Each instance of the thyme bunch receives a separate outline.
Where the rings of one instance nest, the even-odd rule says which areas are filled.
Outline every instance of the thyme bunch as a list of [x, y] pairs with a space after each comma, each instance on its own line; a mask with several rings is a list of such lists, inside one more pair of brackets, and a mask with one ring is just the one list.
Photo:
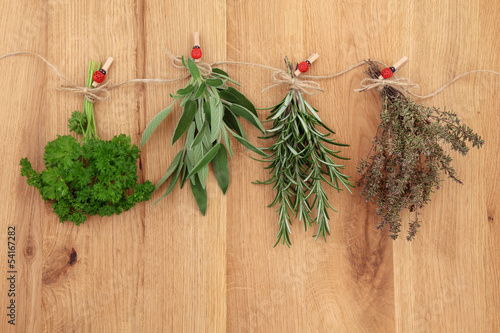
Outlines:
[[[271, 185], [276, 192], [274, 200], [268, 207], [277, 206], [278, 217], [278, 231], [275, 247], [279, 242], [291, 246], [290, 236], [291, 214], [303, 221], [305, 230], [314, 223], [318, 224], [318, 230], [314, 236], [316, 240], [320, 235], [326, 240], [326, 235], [330, 233], [328, 208], [336, 211], [329, 202], [322, 184], [327, 184], [340, 191], [342, 186], [349, 190], [352, 185], [347, 176], [340, 171], [345, 167], [336, 163], [336, 159], [349, 160], [338, 155], [340, 151], [330, 149], [327, 145], [342, 146], [349, 146], [337, 142], [328, 136], [336, 133], [323, 123], [318, 114], [318, 110], [314, 109], [303, 97], [299, 90], [292, 88], [281, 102], [272, 108], [267, 121], [273, 121], [273, 127], [264, 138], [277, 140], [266, 150], [269, 156], [262, 161], [270, 164], [265, 168], [270, 170], [270, 177], [265, 181], [259, 181], [255, 183]], [[293, 65], [285, 58], [288, 73], [293, 76]], [[327, 130], [326, 134], [319, 132], [318, 127]]]
[[[380, 92], [382, 100], [381, 122], [367, 158], [360, 161], [358, 173], [362, 176], [356, 185], [363, 187], [361, 193], [366, 199], [377, 203], [376, 214], [380, 216], [380, 222], [377, 226], [378, 230], [388, 225], [391, 238], [395, 240], [399, 235], [401, 223], [401, 211], [408, 208], [415, 216], [410, 222], [407, 240], [412, 241], [421, 225], [419, 209], [430, 202], [431, 193], [438, 189], [443, 175], [463, 185], [452, 165], [452, 157], [443, 149], [443, 144], [449, 144], [451, 149], [465, 156], [469, 150], [468, 143], [472, 143], [472, 147], [481, 148], [485, 141], [469, 127], [461, 123], [459, 117], [452, 111], [441, 110], [435, 107], [426, 107], [413, 101], [394, 87], [386, 86]], [[378, 66], [370, 61], [367, 74], [374, 79], [381, 75]]]

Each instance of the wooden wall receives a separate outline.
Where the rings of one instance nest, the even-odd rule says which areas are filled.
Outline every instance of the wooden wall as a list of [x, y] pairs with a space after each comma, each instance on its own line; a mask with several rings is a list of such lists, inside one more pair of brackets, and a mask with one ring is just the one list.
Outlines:
[[[0, 93], [0, 182], [1, 204], [0, 235], [0, 326], [2, 332], [496, 332], [500, 331], [499, 178], [500, 114], [497, 107], [500, 77], [488, 74], [470, 75], [424, 103], [454, 110], [487, 141], [484, 148], [471, 150], [466, 158], [453, 153], [454, 164], [465, 185], [447, 181], [423, 213], [421, 231], [413, 242], [390, 240], [386, 231], [377, 231], [373, 204], [367, 204], [356, 189], [353, 195], [328, 191], [331, 202], [340, 212], [331, 214], [332, 233], [327, 242], [313, 240], [314, 229], [305, 233], [301, 222], [293, 222], [292, 247], [274, 246], [277, 218], [275, 211], [266, 207], [275, 195], [271, 188], [250, 183], [267, 177], [262, 164], [249, 158], [250, 153], [239, 147], [230, 163], [231, 185], [224, 197], [211, 172], [208, 182], [209, 204], [206, 217], [200, 215], [189, 190], [177, 188], [155, 207], [145, 202], [124, 214], [107, 218], [90, 218], [84, 225], [60, 224], [50, 208], [20, 175], [19, 159], [27, 156], [40, 171], [44, 146], [58, 134], [68, 134], [67, 119], [74, 110], [81, 109], [82, 97], [57, 90], [63, 82], [45, 64], [30, 56], [20, 56], [0, 60], [3, 83]], [[43, 55], [70, 79], [83, 85], [88, 61], [116, 58], [108, 76], [114, 83], [133, 78], [175, 78], [185, 73], [171, 66], [166, 50], [176, 54], [189, 54], [194, 31], [200, 31], [205, 61], [234, 60], [282, 67], [285, 54], [296, 63], [316, 51], [321, 55], [310, 71], [311, 76], [334, 73], [368, 57], [391, 64], [406, 54], [410, 61], [399, 74], [421, 85], [420, 93], [428, 93], [460, 73], [475, 69], [499, 70], [500, 2], [492, 0], [389, 1], [322, 1], [302, 0], [251, 1], [221, 0], [188, 1], [114, 0], [108, 1], [4, 0], [0, 25], [0, 53], [27, 50]], [[351, 158], [345, 170], [356, 179], [356, 163], [366, 155], [379, 121], [380, 100], [375, 92], [354, 93], [364, 75], [362, 67], [339, 78], [321, 81], [325, 93], [306, 98], [320, 111], [326, 124], [337, 132], [337, 140], [351, 144], [342, 152]], [[171, 102], [168, 94], [183, 86], [184, 82], [128, 85], [112, 91], [112, 98], [95, 106], [99, 135], [106, 140], [121, 132], [129, 134], [137, 145], [148, 121]], [[177, 108], [153, 135], [142, 153], [140, 178], [158, 181], [177, 152], [169, 142], [181, 111]], [[273, 83], [269, 71], [247, 66], [225, 65], [224, 69], [242, 85], [241, 90], [261, 109], [279, 102], [286, 92], [285, 86], [262, 93], [261, 89]], [[7, 324], [7, 226], [15, 225], [17, 234], [16, 327]], [[268, 143], [256, 139], [259, 132], [246, 126], [250, 136], [260, 147]], [[267, 111], [260, 111], [263, 121]]]

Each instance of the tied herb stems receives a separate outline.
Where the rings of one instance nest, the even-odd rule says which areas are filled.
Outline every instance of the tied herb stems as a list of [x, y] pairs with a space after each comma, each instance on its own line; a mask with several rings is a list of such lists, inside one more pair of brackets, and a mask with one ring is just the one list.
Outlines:
[[[360, 161], [358, 172], [361, 176], [357, 184], [363, 188], [361, 193], [367, 200], [376, 202], [377, 206], [376, 214], [381, 217], [377, 228], [389, 227], [390, 237], [395, 240], [400, 233], [401, 221], [401, 212], [408, 208], [414, 217], [410, 222], [407, 240], [413, 240], [421, 224], [419, 210], [429, 203], [431, 195], [439, 186], [443, 174], [462, 185], [462, 181], [457, 176], [455, 170], [451, 164], [452, 158], [443, 148], [444, 143], [451, 145], [451, 149], [465, 156], [469, 150], [468, 143], [472, 143], [472, 147], [481, 148], [485, 141], [469, 127], [462, 124], [456, 113], [432, 107], [426, 107], [413, 101], [395, 87], [387, 86], [380, 91], [382, 101], [381, 122], [367, 158]], [[376, 63], [370, 62], [368, 75], [376, 79], [381, 73]]]
[[233, 156], [230, 139], [230, 135], [246, 147], [263, 156], [267, 156], [264, 152], [250, 143], [240, 122], [239, 118], [245, 119], [264, 134], [264, 128], [259, 120], [255, 107], [244, 95], [232, 86], [228, 86], [229, 82], [238, 85], [225, 71], [213, 67], [210, 74], [202, 74], [192, 58], [185, 61], [183, 56], [182, 63], [189, 70], [191, 77], [186, 87], [178, 90], [175, 95], [171, 94], [174, 102], [154, 117], [144, 131], [141, 143], [143, 147], [151, 135], [173, 109], [178, 100], [183, 111], [176, 126], [171, 141], [172, 145], [184, 136], [184, 144], [173, 160], [166, 172], [156, 186], [156, 190], [166, 181], [170, 179], [169, 185], [160, 200], [172, 191], [179, 180], [181, 189], [188, 179], [193, 194], [201, 213], [205, 215], [207, 207], [207, 193], [206, 186], [209, 170], [209, 164], [212, 163], [217, 182], [225, 195], [229, 185], [229, 176], [228, 155]]
[[[277, 140], [266, 150], [269, 156], [261, 161], [271, 163], [265, 168], [270, 170], [270, 178], [265, 181], [259, 181], [255, 183], [272, 185], [277, 194], [269, 207], [277, 206], [278, 218], [278, 231], [276, 245], [281, 241], [288, 246], [291, 246], [290, 236], [291, 214], [303, 221], [305, 230], [314, 223], [318, 224], [318, 230], [314, 236], [315, 240], [321, 236], [326, 240], [326, 236], [330, 233], [328, 208], [336, 211], [329, 202], [323, 184], [327, 184], [340, 192], [344, 188], [350, 190], [353, 185], [342, 172], [344, 166], [335, 162], [336, 159], [349, 160], [339, 155], [340, 151], [330, 149], [326, 145], [345, 146], [349, 145], [339, 143], [330, 137], [334, 132], [323, 123], [316, 110], [304, 99], [300, 91], [292, 88], [283, 100], [271, 109], [268, 120], [273, 122], [272, 128], [264, 138]], [[294, 75], [292, 64], [285, 58], [289, 75]], [[323, 134], [316, 128], [323, 128], [327, 133]]]
[[[87, 141], [91, 139], [99, 139], [97, 133], [94, 112], [94, 107], [93, 103], [88, 100], [88, 99], [84, 97], [83, 113], [84, 113], [87, 119], [87, 128], [83, 132], [83, 136], [82, 140], [83, 142]], [[92, 87], [93, 78], [93, 74], [96, 70], [100, 70], [101, 65], [100, 61], [96, 67], [96, 63], [91, 60], [90, 61], [87, 75], [86, 86], [90, 90]]]

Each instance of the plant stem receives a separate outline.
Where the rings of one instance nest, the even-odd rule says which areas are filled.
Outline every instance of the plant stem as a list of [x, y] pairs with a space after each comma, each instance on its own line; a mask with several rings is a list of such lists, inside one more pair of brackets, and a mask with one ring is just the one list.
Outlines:
[[[92, 139], [99, 139], [96, 129], [96, 124], [94, 114], [93, 102], [90, 102], [85, 96], [84, 100], [83, 111], [87, 119], [87, 127], [84, 132], [82, 140], [83, 142], [88, 141]], [[87, 76], [86, 87], [92, 89], [93, 75], [94, 71], [100, 69], [101, 63], [97, 64], [91, 60], [90, 61]]]

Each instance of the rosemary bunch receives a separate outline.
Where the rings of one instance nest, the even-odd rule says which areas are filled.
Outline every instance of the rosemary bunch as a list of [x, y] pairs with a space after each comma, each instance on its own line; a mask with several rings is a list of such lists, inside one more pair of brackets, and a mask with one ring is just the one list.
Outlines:
[[[362, 195], [368, 200], [376, 202], [378, 206], [376, 212], [382, 221], [376, 227], [380, 229], [388, 224], [391, 238], [396, 239], [400, 231], [401, 221], [400, 212], [406, 208], [414, 213], [414, 219], [410, 222], [407, 240], [413, 240], [420, 225], [418, 210], [430, 201], [430, 196], [439, 185], [443, 174], [462, 185], [451, 163], [453, 158], [442, 148], [443, 143], [450, 144], [452, 149], [466, 156], [469, 149], [466, 143], [472, 143], [472, 147], [481, 147], [484, 143], [480, 136], [467, 126], [461, 124], [460, 120], [454, 112], [417, 104], [394, 87], [386, 86], [381, 91], [382, 103], [381, 120], [377, 134], [373, 140], [373, 145], [366, 159], [360, 161], [358, 171], [361, 177], [357, 184], [362, 187]], [[381, 75], [377, 64], [371, 63], [367, 74], [374, 79]]]
[[[276, 245], [281, 241], [290, 247], [290, 227], [291, 221], [290, 212], [304, 222], [305, 230], [314, 223], [318, 224], [318, 230], [315, 236], [315, 241], [320, 235], [326, 240], [326, 234], [330, 234], [328, 208], [336, 211], [329, 202], [322, 183], [325, 183], [340, 191], [342, 185], [350, 191], [352, 184], [348, 181], [348, 177], [341, 172], [344, 166], [336, 163], [334, 159], [348, 159], [338, 155], [339, 151], [328, 148], [327, 144], [338, 146], [349, 146], [337, 142], [328, 136], [335, 133], [322, 122], [315, 109], [305, 101], [300, 91], [292, 88], [281, 102], [272, 108], [268, 120], [273, 122], [272, 128], [264, 138], [269, 139], [275, 138], [277, 140], [265, 151], [269, 151], [269, 157], [262, 161], [271, 163], [265, 168], [270, 170], [270, 178], [265, 181], [258, 181], [257, 184], [271, 184], [276, 192], [275, 200], [268, 207], [278, 206], [278, 231]], [[288, 73], [293, 76], [293, 65], [285, 57]], [[321, 127], [326, 130], [327, 134], [321, 133], [316, 127]]]
[[263, 133], [265, 133], [254, 106], [243, 94], [233, 87], [227, 85], [227, 81], [240, 85], [230, 78], [225, 71], [213, 67], [210, 74], [203, 75], [193, 60], [181, 58], [183, 65], [189, 70], [191, 77], [186, 87], [178, 90], [175, 95], [170, 96], [175, 100], [172, 104], [155, 116], [147, 126], [142, 136], [141, 145], [144, 146], [150, 136], [172, 110], [178, 100], [183, 111], [171, 140], [172, 145], [183, 136], [185, 137], [183, 146], [176, 156], [164, 175], [156, 186], [157, 190], [167, 179], [171, 178], [168, 188], [158, 202], [172, 191], [180, 178], [181, 189], [188, 179], [194, 196], [200, 211], [205, 215], [207, 204], [206, 182], [211, 161], [217, 181], [224, 194], [228, 190], [229, 182], [228, 155], [233, 156], [229, 136], [233, 135], [242, 145], [263, 156], [267, 155], [250, 143], [238, 118], [246, 119]]

